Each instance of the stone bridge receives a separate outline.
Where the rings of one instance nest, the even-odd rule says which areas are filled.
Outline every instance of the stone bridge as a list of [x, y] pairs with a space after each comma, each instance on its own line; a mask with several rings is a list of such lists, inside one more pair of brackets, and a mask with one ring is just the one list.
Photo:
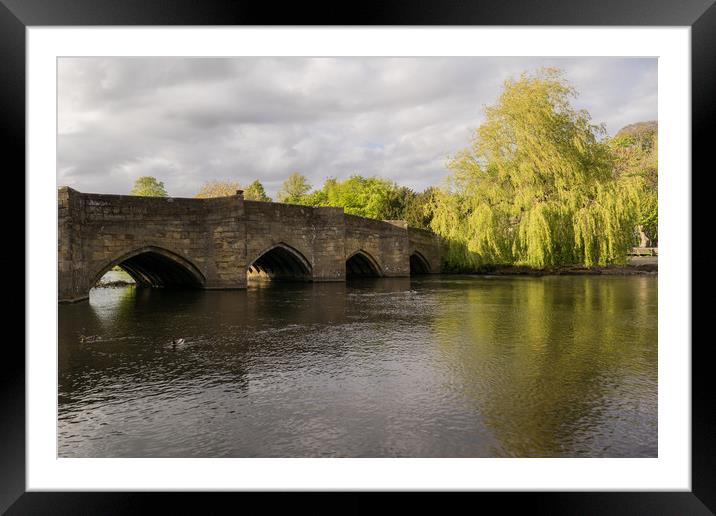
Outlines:
[[68, 187], [61, 187], [58, 196], [58, 298], [61, 303], [88, 299], [90, 290], [107, 271], [118, 265], [134, 278], [138, 286], [164, 287], [177, 286], [210, 289], [242, 289], [251, 281], [289, 280], [310, 281], [343, 281], [352, 277], [397, 277], [440, 272], [440, 252], [437, 237], [429, 231], [408, 227], [404, 221], [381, 221], [345, 214], [342, 207], [315, 207], [244, 200], [242, 191], [233, 196], [207, 199], [146, 197], [81, 193]]

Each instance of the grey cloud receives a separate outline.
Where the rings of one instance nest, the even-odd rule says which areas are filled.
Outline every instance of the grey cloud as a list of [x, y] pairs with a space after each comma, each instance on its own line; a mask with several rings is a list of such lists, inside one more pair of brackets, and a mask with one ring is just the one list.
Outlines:
[[273, 196], [288, 173], [302, 171], [316, 187], [328, 177], [344, 178], [353, 173], [379, 174], [416, 189], [440, 183], [446, 172], [446, 158], [468, 145], [473, 130], [482, 122], [483, 106], [495, 102], [504, 80], [544, 65], [561, 66], [581, 94], [573, 103], [590, 111], [595, 122], [604, 122], [610, 134], [627, 124], [657, 117], [657, 59], [601, 58], [70, 58], [63, 58], [58, 65], [58, 182], [86, 191], [127, 193], [138, 175], [153, 175], [165, 183], [170, 195], [192, 196], [207, 179], [230, 179], [246, 184], [258, 177]]

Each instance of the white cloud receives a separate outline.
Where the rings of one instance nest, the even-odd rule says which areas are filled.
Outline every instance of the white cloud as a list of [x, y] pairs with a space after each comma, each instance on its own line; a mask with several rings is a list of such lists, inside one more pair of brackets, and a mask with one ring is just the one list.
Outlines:
[[590, 111], [595, 122], [604, 122], [611, 134], [628, 123], [657, 118], [657, 59], [600, 58], [108, 58], [64, 58], [59, 61], [58, 182], [87, 192], [127, 193], [138, 175], [153, 175], [164, 182], [171, 196], [192, 196], [207, 179], [230, 179], [246, 184], [258, 177], [273, 195], [287, 175], [295, 171], [303, 172], [316, 187], [329, 176], [343, 178], [353, 173], [378, 174], [419, 190], [443, 180], [446, 158], [467, 145], [473, 130], [482, 122], [482, 107], [495, 101], [504, 80], [544, 65], [560, 66], [581, 94], [573, 103]]

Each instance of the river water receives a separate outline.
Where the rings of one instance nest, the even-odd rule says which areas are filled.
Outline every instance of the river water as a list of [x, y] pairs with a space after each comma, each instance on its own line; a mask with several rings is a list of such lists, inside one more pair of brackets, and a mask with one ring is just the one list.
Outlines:
[[[348, 283], [289, 283], [250, 287], [244, 291], [182, 291], [128, 287], [92, 289], [89, 302], [59, 306], [58, 455], [68, 457], [657, 457], [657, 277], [649, 276], [490, 277], [433, 275], [410, 278], [365, 280]], [[99, 335], [94, 342], [80, 342], [80, 335]], [[174, 348], [173, 338], [186, 339]]]

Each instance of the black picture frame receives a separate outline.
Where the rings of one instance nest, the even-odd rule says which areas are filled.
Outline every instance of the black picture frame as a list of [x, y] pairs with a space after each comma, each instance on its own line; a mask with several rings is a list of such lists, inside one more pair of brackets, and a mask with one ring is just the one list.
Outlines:
[[[0, 112], [4, 162], [16, 170], [25, 170], [25, 29], [30, 26], [213, 25], [433, 25], [691, 26], [692, 92], [692, 185], [695, 169], [707, 174], [706, 159], [716, 119], [716, 5], [713, 0], [609, 0], [598, 2], [588, 0], [438, 1], [403, 1], [361, 2], [345, 10], [325, 2], [272, 4], [237, 0], [195, 2], [191, 0], [0, 0]], [[713, 514], [716, 510], [716, 415], [709, 357], [710, 339], [691, 339], [692, 353], [692, 488], [690, 492], [481, 493], [477, 496], [495, 501], [507, 509], [527, 504], [532, 512], [558, 514]], [[0, 422], [0, 512], [11, 514], [108, 514], [147, 511], [149, 501], [160, 499], [166, 505], [168, 496], [158, 493], [107, 493], [25, 492], [25, 354], [15, 338], [5, 346], [0, 379], [1, 411]], [[360, 510], [364, 502], [353, 494], [341, 512]], [[707, 253], [692, 257], [692, 270], [706, 270]], [[175, 495], [170, 502], [182, 504], [181, 513], [193, 512], [184, 493]], [[692, 235], [705, 234], [700, 230], [704, 218], [693, 216]], [[706, 309], [692, 298], [692, 336], [697, 309]], [[201, 499], [202, 513], [210, 509], [205, 496]], [[20, 262], [16, 252], [25, 247], [17, 243], [13, 263]], [[411, 499], [423, 506], [420, 494]], [[227, 495], [222, 495], [218, 503], [224, 503]], [[316, 504], [315, 496], [305, 503]]]

